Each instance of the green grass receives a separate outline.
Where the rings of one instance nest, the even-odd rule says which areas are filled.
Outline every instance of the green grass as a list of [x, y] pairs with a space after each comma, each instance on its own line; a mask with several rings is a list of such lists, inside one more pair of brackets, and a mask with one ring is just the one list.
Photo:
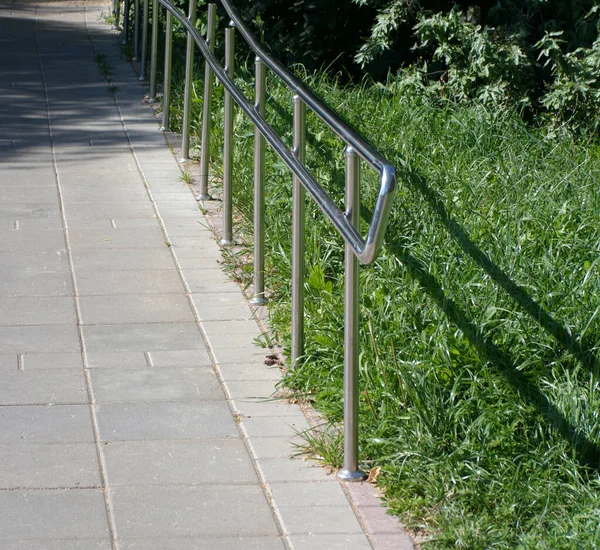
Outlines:
[[[528, 128], [515, 113], [486, 110], [478, 105], [433, 107], [415, 97], [401, 97], [375, 87], [342, 88], [324, 77], [306, 75], [314, 89], [399, 167], [399, 187], [383, 252], [374, 265], [361, 268], [361, 456], [363, 469], [381, 466], [380, 482], [391, 509], [411, 527], [425, 534], [424, 548], [505, 549], [590, 549], [600, 547], [600, 396], [598, 379], [600, 355], [600, 147], [577, 143], [566, 135], [547, 140], [544, 131]], [[313, 204], [307, 206], [306, 351], [301, 367], [287, 374], [284, 384], [312, 403], [336, 425], [342, 419], [343, 334], [343, 248], [341, 240]], [[291, 206], [291, 175], [273, 153], [268, 151], [267, 202], [267, 283], [270, 301], [270, 321], [276, 338], [287, 346], [290, 340]], [[250, 285], [252, 193], [252, 127], [239, 113], [235, 124], [235, 201], [241, 223], [236, 238], [245, 248], [235, 256], [238, 279]], [[326, 190], [340, 202], [343, 195], [343, 145], [309, 113], [307, 163]], [[268, 117], [287, 142], [291, 143], [291, 94], [269, 79]], [[213, 119], [212, 174], [219, 177], [222, 140], [222, 87], [216, 87]], [[376, 199], [377, 178], [363, 167], [363, 216], [366, 221]], [[340, 461], [339, 439], [327, 436], [311, 443], [328, 462]], [[242, 67], [238, 82], [252, 98], [252, 79]], [[199, 135], [202, 98], [194, 98], [194, 125]]]

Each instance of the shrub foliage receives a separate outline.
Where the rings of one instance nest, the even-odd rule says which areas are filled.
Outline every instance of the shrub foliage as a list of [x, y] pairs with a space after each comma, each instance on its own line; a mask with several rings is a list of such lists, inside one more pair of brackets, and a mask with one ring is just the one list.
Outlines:
[[300, 62], [309, 68], [329, 67], [356, 76], [366, 72], [378, 80], [442, 102], [447, 99], [460, 102], [480, 101], [490, 105], [518, 107], [525, 118], [531, 121], [550, 120], [554, 126], [596, 134], [600, 125], [600, 9], [595, 0], [496, 0], [472, 4], [466, 1], [450, 2], [443, 0], [326, 0], [282, 3], [276, 0], [237, 0], [243, 16], [254, 20], [277, 55], [290, 63]]

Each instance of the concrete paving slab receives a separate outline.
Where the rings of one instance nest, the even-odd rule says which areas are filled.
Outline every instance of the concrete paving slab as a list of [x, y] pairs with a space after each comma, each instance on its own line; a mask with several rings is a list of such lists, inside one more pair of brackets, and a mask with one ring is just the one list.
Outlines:
[[[221, 265], [215, 261], [198, 260], [199, 265], [204, 264], [201, 269], [186, 269], [184, 274], [185, 280], [192, 294], [211, 294], [215, 292], [215, 288], [219, 288], [219, 294], [224, 294], [229, 293], [240, 296], [240, 286], [230, 280], [222, 270]], [[195, 298], [199, 304], [205, 302], [205, 296], [198, 296]]]
[[[249, 441], [249, 445], [252, 450], [253, 455], [259, 460], [267, 458], [276, 458], [288, 460], [300, 456], [305, 443], [303, 439], [298, 434], [291, 437], [282, 436], [278, 437], [256, 437]], [[316, 481], [322, 481], [320, 478]]]
[[65, 325], [61, 326], [48, 325], [44, 326], [9, 326], [0, 327], [0, 353], [37, 353], [46, 352], [50, 353], [59, 352], [76, 352], [80, 350], [79, 335], [76, 326]]
[[54, 369], [81, 369], [83, 365], [80, 353], [63, 353], [35, 354], [27, 353], [23, 354], [11, 353], [0, 353], [0, 370], [19, 370]]
[[[0, 203], [16, 203], [29, 202], [33, 200], [54, 206], [58, 209], [58, 194], [55, 186], [51, 186], [37, 189], [34, 191], [25, 187], [14, 186], [10, 187], [4, 187], [0, 188]], [[51, 161], [51, 156], [49, 156], [47, 161]], [[36, 157], [40, 154], [38, 151]]]
[[[107, 220], [111, 227], [121, 229], [131, 228], [154, 227], [158, 227], [158, 218], [137, 218], [135, 219], [115, 219]], [[106, 225], [101, 226], [105, 227]]]
[[102, 441], [155, 440], [203, 439], [212, 438], [240, 438], [239, 433], [226, 402], [220, 401], [204, 401], [200, 402], [171, 402], [99, 404], [96, 408], [99, 426], [99, 436]]
[[234, 400], [234, 408], [237, 413], [245, 418], [266, 417], [273, 418], [274, 423], [282, 421], [288, 422], [294, 419], [302, 419], [305, 417], [297, 404], [290, 403], [286, 400], [277, 401], [253, 400], [243, 398]]
[[17, 220], [11, 220], [12, 227], [3, 234], [3, 238], [0, 244], [0, 251], [19, 251], [32, 250], [30, 251], [43, 250], [54, 251], [65, 247], [64, 234], [62, 228], [50, 229], [45, 228], [43, 238], [41, 238], [40, 230], [36, 228], [28, 228], [22, 226], [29, 225], [27, 220]]
[[[141, 538], [132, 539], [128, 538], [123, 538], [119, 539], [120, 548], [124, 550], [136, 550], [140, 549], [149, 550], [285, 550], [285, 546], [282, 540], [278, 537], [250, 537], [246, 536], [233, 538], [231, 537], [209, 537], [203, 536], [199, 539], [198, 537], [190, 537], [155, 538], [151, 539]], [[313, 550], [318, 547], [313, 547]]]
[[212, 365], [212, 361], [204, 351], [189, 349], [182, 349], [174, 351], [153, 351], [148, 353], [149, 362], [152, 366], [161, 367], [195, 367], [207, 365]]
[[392, 534], [391, 533], [381, 534], [374, 534], [373, 537], [375, 544], [375, 548], [378, 550], [414, 550], [414, 545], [412, 540], [405, 532]]
[[[285, 482], [297, 482], [316, 481], [338, 483], [334, 475], [324, 476], [324, 470], [320, 465], [301, 458], [290, 458], [282, 460], [283, 457], [266, 457], [261, 459], [258, 465], [261, 472], [270, 483]], [[280, 440], [285, 440], [290, 437], [280, 436]], [[263, 441], [269, 438], [262, 438]], [[252, 438], [253, 442], [256, 439]]]
[[[79, 371], [75, 369], [34, 369], [20, 370], [14, 369], [1, 373], [0, 396], [0, 405], [20, 405], [88, 404], [88, 398], [83, 371]], [[19, 366], [26, 364], [21, 358], [18, 362]]]
[[69, 267], [67, 253], [63, 247], [46, 251], [24, 252], [18, 251], [0, 252], [0, 264], [3, 268], [3, 273], [7, 273], [11, 272], [18, 273], [44, 273], [48, 272], [57, 273], [69, 273]]
[[178, 294], [136, 294], [89, 296], [81, 296], [79, 300], [83, 324], [114, 324], [137, 323], [192, 323], [194, 319], [187, 297], [183, 293]]
[[73, 249], [90, 249], [94, 248], [111, 249], [161, 248], [166, 247], [164, 235], [157, 226], [153, 228], [130, 228], [116, 229], [110, 228], [105, 231], [94, 229], [75, 229], [70, 232], [70, 241]]
[[105, 202], [91, 203], [74, 203], [66, 204], [64, 209], [67, 220], [76, 221], [84, 221], [90, 219], [109, 219], [126, 218], [130, 219], [143, 218], [151, 218], [154, 214], [154, 209], [150, 203], [140, 201], [132, 203]]
[[[239, 345], [234, 345], [240, 343], [240, 338], [236, 336], [232, 346], [228, 347], [223, 340], [219, 343], [222, 345], [216, 346], [211, 339], [212, 349], [218, 364], [244, 364], [248, 361], [255, 361], [264, 362], [265, 358], [271, 355], [272, 351], [268, 348], [261, 348], [253, 345], [251, 349], [248, 344], [248, 340], [252, 340], [249, 344], [252, 345], [254, 339], [246, 334], [243, 338], [245, 344]], [[266, 377], [259, 377], [258, 380], [264, 380]], [[231, 378], [234, 382], [237, 378]]]
[[76, 320], [74, 303], [72, 297], [54, 296], [40, 296], [34, 297], [22, 296], [20, 297], [0, 297], [0, 311], [2, 311], [0, 318], [0, 326], [10, 326], [14, 327], [24, 325], [64, 325], [75, 324]]
[[166, 246], [153, 249], [122, 249], [118, 250], [110, 249], [76, 250], [73, 253], [73, 261], [76, 272], [83, 271], [141, 271], [172, 270], [174, 266], [173, 258]]
[[205, 439], [200, 441], [196, 440], [178, 441], [138, 441], [114, 442], [103, 448], [108, 475], [108, 480], [111, 486], [168, 485], [204, 485], [206, 490], [211, 491], [207, 484], [258, 484], [258, 479], [252, 463], [242, 440], [228, 439]]
[[372, 550], [372, 547], [365, 535], [361, 534], [324, 534], [310, 533], [312, 534], [294, 535], [288, 537], [293, 550], [313, 550], [317, 549], [338, 550]]
[[59, 444], [9, 443], [0, 444], [0, 491], [4, 489], [47, 488], [101, 488], [101, 481], [98, 464], [96, 447], [94, 443]]
[[207, 536], [278, 536], [279, 533], [263, 492], [260, 486], [218, 485], [209, 488], [173, 486], [117, 487], [111, 491], [111, 498], [117, 518], [116, 523], [116, 530], [119, 537], [149, 537], [173, 534], [203, 538]]
[[282, 508], [300, 506], [298, 507], [306, 506], [308, 502], [311, 507], [318, 507], [327, 506], [331, 507], [339, 506], [343, 507], [348, 505], [348, 499], [340, 484], [318, 481], [301, 483], [296, 482], [282, 483], [273, 483], [269, 485], [269, 489], [278, 506]]
[[[190, 258], [202, 260], [201, 268], [211, 265], [215, 265], [219, 266], [222, 256], [220, 248], [215, 240], [215, 236], [207, 238], [205, 246], [199, 246], [183, 247], [174, 251], [179, 261]], [[185, 269], [194, 269], [192, 267]], [[197, 220], [197, 217], [192, 218]]]
[[187, 201], [168, 201], [162, 200], [158, 206], [161, 217], [186, 217], [192, 216], [197, 217], [200, 212], [200, 207], [195, 201], [191, 202]]
[[230, 380], [226, 381], [226, 386], [229, 393], [233, 399], [261, 401], [273, 401], [278, 399], [278, 390], [274, 381], [270, 379], [264, 380]]
[[158, 351], [143, 351], [91, 353], [87, 353], [88, 368], [111, 368], [120, 369], [139, 368], [146, 369], [149, 367], [157, 368], [168, 367], [195, 367], [212, 366], [212, 361], [208, 353], [203, 349], [198, 349], [194, 350]]
[[4, 271], [0, 273], [0, 297], [39, 296], [73, 296], [72, 280], [69, 273], [19, 273], [17, 277], [14, 272], [8, 272]]
[[294, 415], [280, 417], [272, 416], [259, 416], [243, 418], [241, 422], [244, 430], [250, 438], [257, 437], [291, 437], [310, 429], [310, 425], [304, 416], [300, 412]]
[[5, 541], [14, 541], [35, 540], [43, 544], [54, 539], [80, 539], [84, 541], [91, 538], [96, 545], [98, 539], [104, 539], [108, 533], [103, 490], [74, 489], [72, 490], [34, 490], [0, 491], [0, 515], [3, 527], [0, 533], [0, 544], [4, 547]]
[[190, 189], [180, 189], [182, 190], [158, 191], [153, 191], [152, 194], [153, 199], [158, 203], [159, 207], [164, 202], [182, 201], [186, 201], [195, 206], [196, 202]]
[[119, 370], [129, 368], [142, 368], [146, 369], [150, 366], [145, 351], [126, 351], [122, 352], [94, 352], [86, 354], [87, 360], [87, 365], [89, 369], [98, 368], [114, 368]]
[[175, 270], [147, 270], [143, 272], [137, 271], [77, 271], [77, 283], [80, 296], [120, 295], [127, 294], [150, 294], [154, 295], [172, 293], [183, 294], [184, 288], [181, 279]]
[[3, 167], [3, 176], [0, 180], [0, 187], [5, 188], [24, 187], [31, 189], [33, 193], [37, 188], [50, 188], [55, 189], [56, 185], [56, 181], [54, 172], [50, 166], [44, 167], [30, 166], [26, 170], [21, 167], [15, 167], [11, 168], [7, 165]]
[[111, 202], [132, 201], [130, 202], [147, 200], [147, 195], [145, 189], [137, 184], [128, 185], [111, 183], [110, 188], [105, 185], [97, 185], [103, 182], [96, 182], [96, 185], [88, 186], [77, 185], [62, 188], [62, 193], [64, 204], [81, 203], [90, 203], [105, 202], [110, 195]]
[[[112, 182], [117, 185], [121, 185], [128, 186], [135, 185], [139, 186], [139, 172], [134, 162], [129, 165], [121, 166], [119, 172], [115, 173], [114, 167], [110, 166], [103, 168], [95, 167], [89, 170], [61, 172], [60, 178], [61, 188], [64, 192], [68, 192], [73, 189], [79, 188], [87, 190], [92, 187], [100, 185], [100, 189], [104, 189], [104, 184], [108, 182]], [[105, 192], [103, 200], [97, 201], [101, 203], [112, 203], [110, 194]], [[147, 208], [147, 205], [140, 204], [131, 205], [135, 208]], [[69, 210], [75, 211], [78, 207], [72, 206]]]
[[39, 406], [0, 407], [0, 440], [4, 442], [59, 443], [94, 442], [89, 407], [84, 405], [49, 405]]
[[14, 353], [0, 354], [0, 369], [15, 370], [21, 369], [25, 371], [43, 369], [82, 369], [83, 365], [80, 351], [71, 353], [28, 353], [20, 354]]
[[282, 372], [278, 366], [270, 366], [264, 363], [271, 350], [260, 350], [262, 353], [257, 357], [255, 361], [248, 359], [244, 362], [240, 363], [218, 363], [219, 370], [222, 374], [224, 379], [228, 381], [264, 381], [279, 382]]
[[206, 242], [202, 245], [203, 247], [210, 246], [214, 246], [212, 235], [207, 228], [198, 223], [194, 226], [178, 225], [171, 224], [170, 227], [166, 225], [170, 238], [186, 237], [203, 238]]
[[258, 337], [262, 334], [261, 329], [254, 323], [249, 323], [244, 321], [234, 320], [225, 320], [221, 321], [207, 321], [203, 322], [203, 325], [211, 336], [211, 341], [218, 346], [220, 342], [219, 335], [224, 335], [224, 337], [229, 339], [229, 345], [235, 345], [235, 341], [232, 340], [231, 335], [246, 335], [253, 338]]
[[[285, 530], [286, 534], [300, 534], [317, 533], [330, 534], [337, 533], [345, 535], [350, 534], [355, 534], [364, 536], [362, 528], [350, 506], [346, 505], [342, 506], [299, 506], [291, 508], [279, 507], [285, 516]], [[310, 525], [310, 532], [306, 527]]]
[[[198, 328], [195, 323], [179, 323], [165, 324], [158, 323], [154, 324], [114, 325], [91, 325], [82, 327], [87, 351], [91, 353], [100, 352], [127, 351], [175, 351], [181, 349], [204, 349], [204, 344], [201, 338]], [[0, 328], [0, 351], [1, 351], [2, 336], [4, 328]]]
[[[207, 235], [202, 236], [174, 236], [170, 239], [173, 247], [177, 250], [182, 249], [191, 249], [194, 254], [202, 255], [202, 249], [210, 245], [212, 246], [212, 239]], [[213, 251], [206, 251], [205, 254], [213, 254]]]
[[131, 369], [126, 371], [114, 369], [95, 369], [90, 374], [95, 398], [98, 403], [118, 402], [151, 401], [174, 401], [223, 400], [224, 394], [213, 369], [209, 367], [187, 367], [183, 368], [171, 367], [154, 368], [148, 369]]
[[51, 541], [45, 540], [19, 541], [3, 541], [3, 549], [8, 550], [114, 550], [109, 535], [102, 539], [95, 539], [63, 540], [55, 540]]
[[40, 218], [49, 217], [58, 210], [58, 200], [53, 204], [44, 204], [31, 200], [27, 201], [21, 201], [17, 203], [0, 203], [0, 217], [12, 217], [18, 219]]

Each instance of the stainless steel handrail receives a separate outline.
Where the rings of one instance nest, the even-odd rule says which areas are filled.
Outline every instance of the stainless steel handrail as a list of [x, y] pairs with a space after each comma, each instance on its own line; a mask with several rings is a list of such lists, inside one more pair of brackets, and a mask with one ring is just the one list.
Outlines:
[[[189, 109], [193, 51], [189, 48], [192, 39], [206, 60], [205, 91], [202, 127], [202, 151], [199, 200], [208, 200], [208, 153], [210, 134], [210, 104], [212, 96], [212, 74], [216, 76], [225, 89], [224, 161], [223, 193], [224, 197], [223, 246], [232, 243], [231, 206], [232, 189], [233, 101], [241, 108], [255, 125], [255, 222], [254, 303], [264, 303], [264, 139], [270, 144], [294, 175], [292, 255], [292, 367], [296, 366], [303, 354], [304, 220], [304, 190], [308, 192], [345, 241], [345, 256], [344, 375], [345, 379], [344, 466], [338, 473], [339, 478], [348, 482], [365, 478], [358, 468], [358, 292], [358, 261], [367, 265], [375, 259], [382, 245], [396, 184], [395, 168], [386, 159], [278, 61], [268, 54], [248, 29], [228, 0], [219, 0], [232, 21], [226, 31], [226, 59], [224, 68], [214, 55], [215, 5], [209, 3], [207, 39], [202, 38], [195, 26], [196, 0], [190, 0], [188, 18], [167, 0], [157, 1], [184, 26], [188, 34], [184, 112], [188, 113]], [[346, 178], [345, 211], [340, 209], [304, 165], [305, 149], [305, 106], [318, 116], [346, 145]], [[265, 65], [293, 92], [294, 112], [294, 144], [291, 150], [265, 119]], [[252, 104], [234, 82], [234, 33], [236, 28], [256, 55], [256, 103]], [[360, 177], [360, 158], [379, 174], [379, 194], [365, 239], [359, 232], [360, 210], [359, 182]], [[154, 100], [156, 76], [156, 31], [157, 11], [153, 3], [153, 20], [150, 101]], [[188, 161], [189, 114], [184, 117], [182, 161]], [[139, 0], [135, 0], [134, 53], [138, 56], [139, 30]], [[169, 16], [165, 54], [170, 74], [171, 37]], [[163, 130], [168, 127], [169, 103], [163, 106]], [[145, 76], [146, 39], [144, 35], [141, 74]], [[148, 0], [144, 0], [143, 34], [148, 25], [147, 8]], [[125, 9], [123, 40], [127, 41], [128, 9]], [[165, 77], [165, 98], [169, 98], [170, 78]]]
[[[358, 154], [381, 175], [379, 193], [366, 239], [363, 238], [344, 213], [327, 194], [266, 121], [255, 109], [221, 66], [205, 41], [190, 21], [166, 0], [159, 0], [160, 4], [174, 15], [192, 36], [216, 76], [224, 87], [257, 127], [286, 164], [299, 179], [317, 204], [330, 220], [344, 239], [353, 249], [355, 254], [361, 263], [369, 264], [375, 259], [382, 245], [396, 182], [395, 167], [379, 154], [362, 138], [351, 129], [328, 107], [294, 77], [279, 63], [260, 48], [245, 27], [242, 34], [259, 58], [302, 99], [308, 107], [333, 129], [340, 138], [353, 147]], [[223, 5], [229, 14], [236, 17], [237, 21], [232, 18], [235, 27], [241, 30], [241, 23], [238, 16], [225, 0], [221, 0]]]

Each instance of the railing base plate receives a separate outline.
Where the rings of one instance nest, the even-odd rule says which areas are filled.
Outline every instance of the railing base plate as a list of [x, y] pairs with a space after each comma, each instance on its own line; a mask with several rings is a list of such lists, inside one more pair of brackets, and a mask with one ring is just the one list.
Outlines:
[[338, 480], [345, 482], [359, 482], [364, 481], [368, 476], [359, 470], [350, 470], [346, 468], [342, 468], [337, 472], [337, 476]]

